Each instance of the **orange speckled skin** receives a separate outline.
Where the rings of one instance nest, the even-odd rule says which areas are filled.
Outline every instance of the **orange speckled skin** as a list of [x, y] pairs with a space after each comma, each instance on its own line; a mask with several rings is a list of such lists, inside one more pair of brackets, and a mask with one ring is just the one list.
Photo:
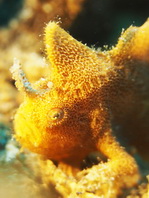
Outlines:
[[[31, 151], [39, 153], [51, 159], [71, 164], [73, 166], [80, 163], [81, 160], [91, 152], [98, 150], [111, 160], [107, 163], [117, 175], [124, 175], [135, 176], [137, 182], [138, 169], [135, 160], [120, 146], [115, 137], [120, 134], [125, 138], [129, 140], [130, 145], [135, 146], [139, 152], [148, 155], [147, 151], [149, 147], [149, 59], [149, 19], [145, 24], [140, 27], [131, 27], [122, 34], [117, 45], [110, 50], [102, 52], [91, 49], [74, 39], [54, 22], [50, 22], [45, 29], [45, 40], [47, 57], [50, 63], [51, 71], [45, 82], [38, 82], [37, 88], [46, 89], [45, 93], [33, 95], [26, 92], [24, 102], [20, 107], [16, 113], [14, 122], [16, 137], [24, 147], [28, 147]], [[53, 82], [53, 86], [48, 90], [47, 82]]]

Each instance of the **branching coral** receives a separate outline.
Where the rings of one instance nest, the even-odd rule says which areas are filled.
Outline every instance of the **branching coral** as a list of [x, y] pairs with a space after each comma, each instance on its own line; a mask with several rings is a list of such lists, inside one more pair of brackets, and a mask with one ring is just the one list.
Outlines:
[[49, 21], [50, 20], [59, 20], [58, 18], [60, 18], [62, 23], [62, 26], [66, 28], [69, 27], [72, 22], [76, 17], [82, 8], [83, 4], [85, 0], [45, 0], [43, 1], [39, 0], [29, 1], [31, 0], [26, 0], [24, 8], [24, 10], [22, 13], [21, 17], [24, 23], [25, 27], [26, 28], [30, 31], [36, 32], [37, 34], [42, 33], [43, 29], [43, 25]]

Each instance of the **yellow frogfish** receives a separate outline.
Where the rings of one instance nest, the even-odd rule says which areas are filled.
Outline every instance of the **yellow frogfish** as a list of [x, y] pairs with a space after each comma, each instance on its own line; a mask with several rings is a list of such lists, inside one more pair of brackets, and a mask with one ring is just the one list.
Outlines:
[[45, 43], [47, 59], [50, 69], [50, 73], [44, 78], [33, 84], [28, 81], [17, 59], [11, 69], [14, 80], [15, 79], [18, 90], [24, 94], [24, 101], [20, 106], [14, 118], [14, 123], [15, 137], [23, 146], [36, 153], [43, 155], [49, 159], [71, 165], [73, 167], [79, 167], [83, 159], [91, 152], [98, 151], [104, 155], [107, 159], [106, 165], [111, 173], [116, 177], [125, 175], [133, 180], [133, 184], [138, 181], [139, 175], [138, 166], [133, 156], [118, 142], [117, 137], [123, 137], [123, 143], [126, 139], [127, 144], [134, 147], [140, 155], [147, 159], [149, 158], [149, 121], [149, 19], [140, 27], [132, 26], [122, 33], [117, 45], [111, 49], [103, 51], [92, 49], [83, 44], [72, 37], [55, 22], [49, 22], [45, 29], [45, 35], [44, 39]]

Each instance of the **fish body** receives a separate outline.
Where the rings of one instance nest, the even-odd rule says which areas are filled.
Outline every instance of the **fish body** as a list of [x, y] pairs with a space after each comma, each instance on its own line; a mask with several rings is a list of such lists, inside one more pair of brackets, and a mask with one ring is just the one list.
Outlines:
[[20, 106], [15, 116], [14, 121], [15, 137], [20, 141], [23, 146], [28, 148], [32, 151], [41, 154], [47, 158], [75, 166], [79, 166], [80, 162], [91, 152], [98, 151], [107, 157], [110, 161], [106, 163], [111, 169], [115, 176], [119, 176], [126, 175], [134, 178], [132, 183], [136, 182], [139, 177], [138, 167], [134, 159], [117, 141], [117, 137], [122, 136], [130, 146], [134, 146], [146, 159], [149, 158], [147, 150], [149, 149], [149, 57], [149, 19], [145, 24], [140, 27], [129, 27], [120, 37], [117, 45], [108, 51], [97, 51], [88, 47], [77, 41], [61, 28], [54, 22], [50, 22], [45, 29], [45, 41], [47, 58], [51, 68], [51, 73], [47, 75], [46, 79], [42, 79], [33, 86], [28, 82], [23, 72], [19, 63], [15, 62], [12, 68], [13, 77], [16, 81], [17, 88], [24, 93], [24, 101]]

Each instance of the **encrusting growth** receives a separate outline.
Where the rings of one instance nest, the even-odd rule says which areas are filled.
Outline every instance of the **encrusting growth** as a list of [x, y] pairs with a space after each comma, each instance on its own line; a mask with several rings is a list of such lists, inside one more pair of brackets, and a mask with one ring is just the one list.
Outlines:
[[[134, 185], [139, 180], [139, 173], [137, 165], [133, 157], [125, 151], [125, 150], [118, 142], [116, 137], [121, 135], [127, 139], [131, 145], [137, 148], [138, 152], [143, 154], [144, 157], [148, 158], [148, 153], [144, 152], [149, 148], [149, 138], [148, 134], [149, 128], [149, 60], [148, 56], [149, 50], [149, 19], [145, 24], [140, 27], [131, 27], [122, 34], [117, 45], [110, 50], [101, 52], [96, 51], [77, 41], [61, 28], [54, 22], [49, 22], [46, 27], [45, 32], [45, 41], [47, 58], [50, 63], [51, 72], [45, 80], [41, 80], [34, 85], [35, 89], [33, 94], [29, 90], [31, 86], [28, 82], [29, 87], [23, 85], [20, 72], [23, 72], [15, 64], [12, 68], [13, 77], [16, 81], [17, 87], [24, 86], [20, 89], [24, 94], [24, 100], [17, 112], [14, 119], [15, 136], [21, 143], [25, 147], [50, 159], [65, 163], [75, 167], [79, 167], [82, 160], [91, 152], [98, 151], [107, 157], [107, 162], [93, 166], [99, 170], [104, 164], [104, 170], [98, 174], [100, 183], [100, 174], [108, 177], [121, 178], [121, 184], [128, 186]], [[39, 91], [46, 90], [41, 94]]]

